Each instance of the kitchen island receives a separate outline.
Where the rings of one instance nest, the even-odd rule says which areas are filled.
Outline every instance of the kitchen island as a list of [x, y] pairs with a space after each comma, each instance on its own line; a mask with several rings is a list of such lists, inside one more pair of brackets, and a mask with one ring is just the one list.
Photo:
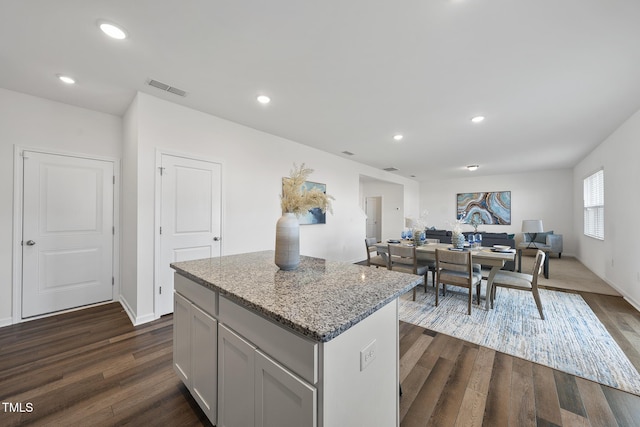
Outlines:
[[293, 271], [281, 271], [274, 263], [274, 251], [266, 251], [170, 264], [175, 270], [174, 327], [174, 369], [213, 424], [221, 426], [324, 426], [369, 425], [393, 426], [398, 424], [399, 365], [398, 358], [398, 297], [423, 281], [422, 277], [363, 266], [302, 256], [299, 268]]

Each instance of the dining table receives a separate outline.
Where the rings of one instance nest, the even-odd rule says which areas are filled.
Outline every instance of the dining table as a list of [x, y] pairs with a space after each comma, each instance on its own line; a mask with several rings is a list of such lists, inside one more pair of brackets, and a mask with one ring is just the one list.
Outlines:
[[[472, 255], [472, 259], [473, 263], [491, 267], [490, 271], [487, 277], [487, 282], [485, 302], [485, 306], [488, 311], [491, 307], [490, 298], [494, 278], [507, 261], [515, 261], [516, 250], [511, 248], [479, 247], [465, 247], [461, 249], [455, 249], [452, 244], [426, 242], [423, 244], [416, 246], [416, 256], [418, 260], [435, 260], [435, 253], [437, 249], [452, 250], [470, 251]], [[378, 242], [376, 245], [379, 253], [385, 260], [388, 252], [388, 245], [396, 245], [413, 246], [412, 241], [390, 240], [392, 241]]]

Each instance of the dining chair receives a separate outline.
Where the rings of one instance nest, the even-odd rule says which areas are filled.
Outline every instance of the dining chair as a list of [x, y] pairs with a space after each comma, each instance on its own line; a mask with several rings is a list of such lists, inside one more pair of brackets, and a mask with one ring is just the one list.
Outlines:
[[[386, 253], [384, 257], [380, 254], [376, 246], [377, 240], [374, 236], [369, 238], [365, 238], [365, 243], [367, 254], [367, 266], [383, 267], [387, 267]], [[376, 254], [372, 256], [373, 252]]]
[[495, 297], [497, 287], [501, 287], [532, 292], [539, 313], [542, 320], [545, 320], [543, 310], [538, 290], [538, 278], [542, 270], [546, 254], [541, 250], [537, 250], [536, 260], [533, 269], [532, 274], [521, 273], [504, 270], [500, 270], [494, 277], [492, 284], [491, 291], [486, 293], [490, 294], [491, 302], [491, 307], [493, 309]]
[[[432, 286], [435, 286], [436, 282], [436, 264], [435, 259], [429, 258], [423, 258], [419, 256], [418, 257], [418, 263], [422, 265], [427, 266], [429, 271], [431, 272], [432, 280]], [[426, 275], [425, 278], [424, 284], [425, 294], [427, 291], [427, 284]]]
[[480, 304], [480, 290], [482, 278], [482, 273], [473, 268], [472, 255], [470, 251], [451, 251], [447, 249], [436, 249], [436, 256], [437, 279], [436, 292], [436, 301], [435, 305], [438, 306], [439, 300], [439, 285], [443, 284], [443, 296], [446, 296], [446, 285], [451, 285], [469, 288], [468, 307], [468, 316], [471, 312], [473, 288], [475, 285], [478, 304]]
[[[398, 271], [422, 276], [426, 287], [426, 274], [429, 270], [429, 266], [418, 262], [415, 246], [405, 246], [394, 244], [390, 244], [388, 247], [388, 269], [394, 271]], [[413, 289], [413, 299], [415, 302], [416, 296], [416, 286]]]

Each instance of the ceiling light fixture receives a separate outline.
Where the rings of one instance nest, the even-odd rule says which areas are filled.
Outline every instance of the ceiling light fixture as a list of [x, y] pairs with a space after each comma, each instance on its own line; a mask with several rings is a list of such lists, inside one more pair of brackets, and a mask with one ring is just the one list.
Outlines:
[[257, 97], [257, 101], [262, 104], [266, 104], [270, 103], [271, 100], [270, 97], [269, 97], [265, 95], [261, 95]]
[[393, 136], [393, 139], [396, 141], [401, 141], [403, 139], [403, 135], [401, 134], [397, 134]]
[[57, 76], [59, 80], [67, 84], [72, 85], [70, 84], [75, 84], [75, 79], [74, 79], [71, 77], [64, 75], [58, 74]]
[[474, 123], [479, 123], [483, 121], [484, 121], [485, 117], [483, 116], [476, 116], [471, 119], [471, 121]]
[[127, 38], [127, 33], [120, 27], [114, 24], [107, 22], [102, 21], [98, 23], [101, 31], [110, 37], [115, 39], [120, 40]]
[[470, 171], [474, 171], [478, 169], [479, 167], [479, 165], [475, 164], [473, 165], [469, 165], [465, 167]]

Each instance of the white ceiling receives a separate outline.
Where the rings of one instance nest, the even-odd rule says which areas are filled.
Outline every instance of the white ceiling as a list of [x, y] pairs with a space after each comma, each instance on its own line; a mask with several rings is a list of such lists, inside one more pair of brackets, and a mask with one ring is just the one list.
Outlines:
[[[116, 115], [123, 115], [137, 90], [345, 157], [344, 150], [356, 153], [349, 158], [378, 168], [397, 167], [400, 175], [425, 180], [432, 176], [447, 177], [497, 174], [572, 167], [640, 108], [640, 0], [248, 0], [0, 0], [0, 87]], [[97, 29], [97, 20], [107, 19], [125, 27], [130, 37], [122, 42], [109, 39]], [[189, 94], [183, 98], [150, 87], [145, 83], [152, 78], [184, 90]], [[77, 85], [67, 86], [55, 79], [58, 72], [76, 77]], [[268, 106], [259, 105], [254, 98], [263, 92], [273, 99]], [[471, 116], [486, 115], [484, 123], [471, 124]], [[463, 166], [478, 163], [481, 169], [468, 173]], [[392, 140], [395, 132], [405, 135], [400, 144]]]

